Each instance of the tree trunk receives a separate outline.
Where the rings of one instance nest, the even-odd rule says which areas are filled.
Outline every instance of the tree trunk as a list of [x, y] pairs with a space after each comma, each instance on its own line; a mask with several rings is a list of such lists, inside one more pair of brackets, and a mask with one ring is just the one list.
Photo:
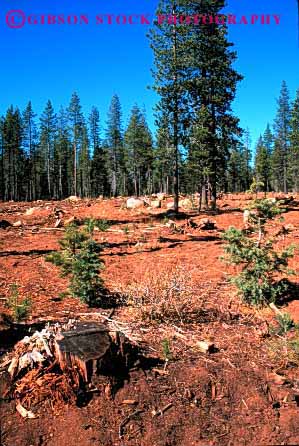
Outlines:
[[[178, 107], [177, 82], [177, 73], [176, 69], [177, 63], [177, 38], [176, 25], [174, 22], [173, 27], [173, 56], [175, 69], [174, 72], [174, 103], [173, 124], [173, 128], [174, 148], [175, 152], [174, 169], [174, 179], [173, 177], [174, 185], [174, 211], [178, 214], [179, 208], [179, 179], [178, 156], [178, 120], [179, 116]], [[176, 13], [176, 8], [174, 4], [172, 13], [174, 17]]]

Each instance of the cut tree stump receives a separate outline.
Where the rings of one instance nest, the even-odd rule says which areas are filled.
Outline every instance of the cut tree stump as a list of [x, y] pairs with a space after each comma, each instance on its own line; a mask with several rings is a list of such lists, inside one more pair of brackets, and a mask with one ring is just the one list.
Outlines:
[[80, 322], [72, 329], [68, 331], [63, 331], [55, 338], [55, 354], [59, 362], [61, 370], [69, 374], [79, 387], [81, 377], [85, 383], [90, 381], [98, 366], [98, 361], [103, 359], [110, 350], [112, 341], [108, 331], [107, 327], [102, 324], [94, 322], [90, 323], [86, 323]]

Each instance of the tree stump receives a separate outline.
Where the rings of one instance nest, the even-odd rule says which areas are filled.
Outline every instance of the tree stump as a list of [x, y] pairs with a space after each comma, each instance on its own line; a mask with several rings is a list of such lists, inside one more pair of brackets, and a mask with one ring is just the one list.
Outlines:
[[106, 326], [99, 323], [87, 323], [79, 322], [70, 330], [61, 332], [55, 339], [55, 354], [61, 369], [71, 377], [75, 384], [79, 387], [80, 383], [80, 378], [86, 383], [90, 382], [92, 376], [97, 369], [98, 362], [104, 358], [109, 353], [112, 341]]

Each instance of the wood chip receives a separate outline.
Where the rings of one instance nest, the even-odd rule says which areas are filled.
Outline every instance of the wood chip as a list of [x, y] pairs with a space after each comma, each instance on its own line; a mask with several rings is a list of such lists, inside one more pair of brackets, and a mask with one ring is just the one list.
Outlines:
[[26, 410], [19, 402], [16, 406], [16, 409], [20, 415], [24, 418], [34, 419], [38, 417], [31, 411]]
[[152, 368], [152, 371], [160, 375], [167, 375], [170, 373], [167, 371], [162, 369]]
[[123, 400], [121, 404], [126, 405], [134, 405], [139, 403], [135, 400], [131, 400], [129, 399], [127, 400]]

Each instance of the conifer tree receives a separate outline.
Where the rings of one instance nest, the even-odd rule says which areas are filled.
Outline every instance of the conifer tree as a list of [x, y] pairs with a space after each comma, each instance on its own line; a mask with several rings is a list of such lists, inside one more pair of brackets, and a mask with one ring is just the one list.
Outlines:
[[255, 165], [255, 176], [258, 183], [262, 183], [263, 185], [262, 187], [265, 193], [269, 190], [270, 171], [270, 167], [271, 161], [267, 148], [261, 135], [258, 141], [256, 146]]
[[72, 194], [73, 186], [72, 182], [73, 174], [73, 159], [72, 154], [73, 154], [71, 138], [70, 137], [70, 130], [68, 126], [68, 119], [67, 112], [61, 107], [57, 116], [57, 133], [54, 145], [54, 176], [53, 174], [54, 182], [54, 196], [61, 199]]
[[[175, 211], [178, 212], [179, 189], [179, 172], [180, 146], [183, 142], [183, 136], [189, 108], [187, 99], [188, 93], [186, 86], [186, 71], [188, 67], [187, 60], [187, 53], [185, 27], [180, 27], [174, 22], [170, 24], [166, 21], [156, 21], [154, 28], [150, 30], [149, 37], [154, 55], [155, 65], [153, 72], [155, 83], [153, 88], [161, 98], [156, 108], [157, 123], [158, 127], [162, 117], [166, 117], [169, 124], [168, 130], [173, 150], [173, 173], [174, 207]], [[182, 9], [180, 1], [161, 0], [158, 6], [157, 15], [178, 15]]]
[[25, 158], [22, 146], [22, 120], [20, 112], [18, 108], [15, 109], [11, 106], [7, 111], [3, 124], [2, 142], [3, 146], [3, 166], [4, 188], [4, 201], [14, 200], [17, 201], [27, 198], [24, 189], [24, 165]]
[[297, 89], [296, 96], [292, 108], [291, 112], [290, 127], [290, 171], [293, 189], [297, 192], [299, 191], [299, 89]]
[[281, 146], [281, 142], [279, 139], [275, 139], [274, 142], [274, 146], [272, 155], [271, 160], [271, 171], [272, 173], [271, 180], [273, 187], [276, 192], [285, 190], [284, 189], [285, 180], [284, 175], [284, 168], [285, 166], [283, 152], [283, 147]]
[[227, 168], [228, 186], [228, 190], [231, 192], [235, 193], [236, 192], [240, 192], [242, 188], [241, 183], [241, 172], [242, 164], [240, 151], [235, 148], [231, 151], [230, 156]]
[[133, 184], [133, 193], [137, 196], [142, 194], [151, 192], [151, 177], [153, 157], [152, 148], [152, 138], [146, 122], [145, 117], [137, 105], [134, 105], [132, 109], [129, 124], [124, 135], [124, 145], [127, 155], [128, 172]]
[[241, 164], [240, 171], [240, 187], [243, 192], [249, 189], [252, 182], [252, 175], [251, 160], [252, 156], [251, 149], [251, 141], [250, 132], [248, 128], [244, 131], [243, 142], [240, 146], [240, 160]]
[[114, 198], [120, 190], [123, 183], [120, 176], [120, 168], [123, 162], [123, 139], [122, 135], [121, 108], [119, 97], [115, 94], [112, 98], [110, 106], [108, 113], [107, 128], [106, 133], [106, 140], [109, 151], [110, 191], [110, 193]]
[[163, 192], [169, 194], [171, 190], [172, 186], [173, 170], [174, 150], [172, 145], [169, 127], [169, 123], [166, 115], [162, 115], [159, 126], [157, 130], [156, 139], [156, 148], [154, 154], [154, 188], [156, 191]]
[[29, 201], [36, 199], [36, 160], [37, 136], [37, 129], [35, 121], [36, 116], [32, 108], [32, 104], [30, 100], [23, 113], [22, 118], [22, 140], [23, 148], [25, 155], [25, 177], [27, 185], [26, 190], [27, 188], [26, 195]]
[[79, 97], [75, 91], [72, 95], [70, 103], [68, 109], [68, 114], [71, 131], [72, 136], [73, 156], [73, 192], [76, 196], [78, 191], [77, 186], [78, 177], [77, 179], [78, 153], [78, 152], [82, 147], [83, 132], [84, 122], [84, 118], [82, 113], [82, 109]]
[[89, 131], [91, 151], [92, 152], [91, 161], [90, 179], [91, 183], [91, 195], [94, 197], [107, 194], [107, 183], [106, 166], [107, 162], [103, 148], [101, 144], [100, 133], [100, 117], [98, 109], [94, 106], [91, 110], [89, 117]]
[[40, 121], [40, 134], [39, 155], [39, 159], [41, 164], [40, 169], [40, 173], [42, 188], [42, 195], [49, 198], [53, 197], [54, 189], [53, 167], [54, 157], [54, 148], [55, 140], [57, 129], [57, 120], [52, 104], [50, 100], [48, 100], [45, 108], [41, 116]]
[[[276, 153], [277, 159], [280, 158], [282, 165], [283, 173], [283, 190], [286, 194], [288, 190], [288, 170], [289, 144], [290, 122], [290, 104], [289, 93], [287, 85], [283, 80], [281, 88], [280, 95], [277, 101], [278, 106], [274, 129], [275, 129], [275, 139], [277, 143], [275, 147], [276, 152], [279, 150], [281, 154]], [[275, 178], [279, 173], [275, 163], [274, 164], [275, 169], [273, 173]]]
[[[242, 78], [232, 66], [236, 59], [236, 52], [231, 50], [232, 45], [227, 38], [227, 25], [214, 23], [201, 23], [193, 27], [193, 32], [190, 37], [189, 48], [189, 89], [195, 122], [199, 119], [197, 110], [204, 109], [205, 113], [201, 133], [205, 135], [205, 140], [201, 135], [199, 147], [201, 151], [204, 144], [206, 155], [205, 168], [211, 193], [211, 207], [216, 208], [216, 199], [217, 185], [221, 179], [220, 175], [225, 168], [225, 164], [230, 150], [237, 146], [241, 131], [238, 125], [238, 119], [232, 114], [231, 105], [235, 96], [237, 84]], [[192, 14], [214, 16], [220, 13], [225, 4], [224, 0], [204, 0], [200, 2], [187, 2], [190, 7], [187, 12], [192, 11]]]
[[5, 184], [4, 175], [4, 152], [3, 135], [4, 117], [1, 116], [0, 119], [0, 199], [3, 200], [4, 200], [4, 188]]

